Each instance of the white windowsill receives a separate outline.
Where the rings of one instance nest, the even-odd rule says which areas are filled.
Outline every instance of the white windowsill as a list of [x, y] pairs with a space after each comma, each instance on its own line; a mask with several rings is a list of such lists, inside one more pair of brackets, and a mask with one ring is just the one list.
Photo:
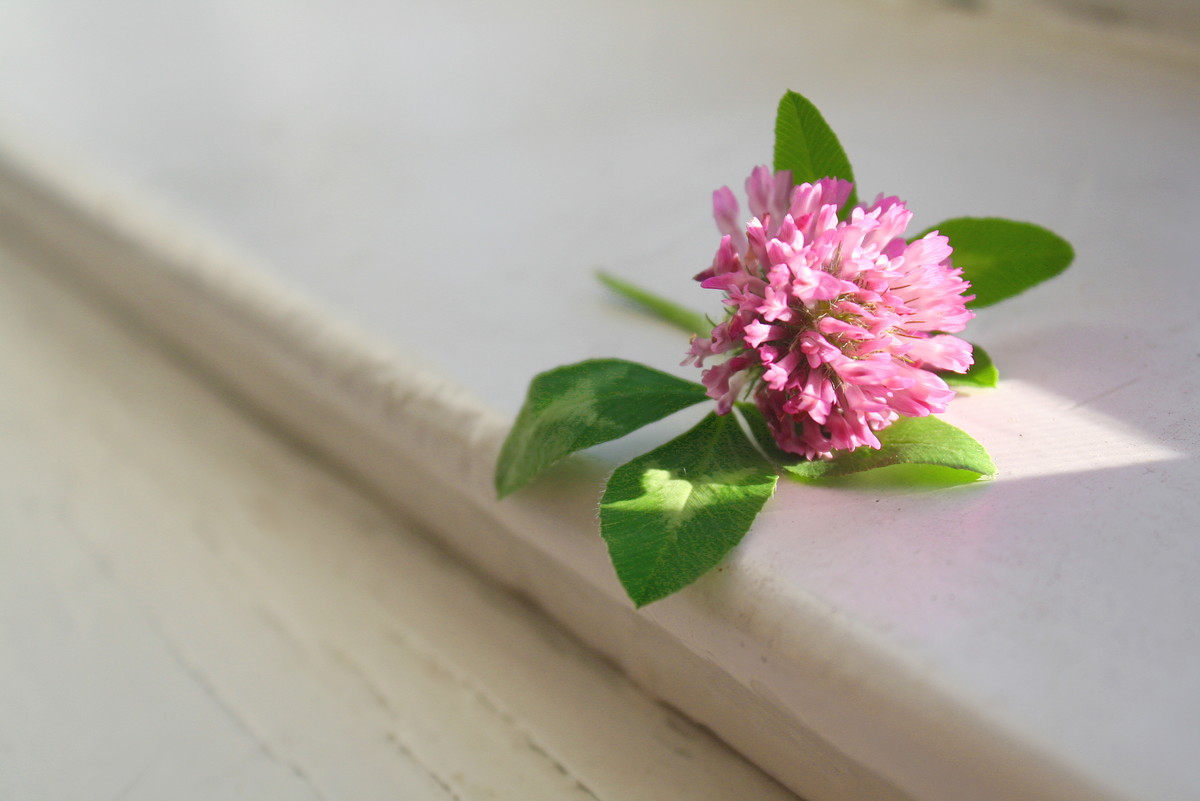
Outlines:
[[709, 734], [639, 691], [610, 663], [585, 648], [525, 602], [454, 559], [419, 530], [237, 405], [143, 332], [123, 324], [59, 274], [60, 266], [7, 229], [0, 237], [0, 414], [6, 437], [0, 456], [0, 712], [4, 726], [0, 798], [200, 799], [281, 798], [316, 801], [410, 798], [425, 801], [518, 798], [528, 801], [653, 801], [679, 796], [700, 801], [795, 801], [795, 796]]
[[[836, 10], [774, 5], [647, 10], [622, 4], [559, 18], [536, 5], [504, 12], [294, 10], [285, 26], [262, 9], [139, 17], [140, 37], [97, 19], [89, 29], [54, 3], [24, 12], [47, 46], [70, 40], [76, 52], [9, 49], [1, 65], [26, 65], [25, 79], [0, 79], [0, 97], [20, 118], [0, 119], [0, 198], [8, 236], [34, 241], [232, 386], [505, 582], [517, 587], [633, 675], [808, 798], [1189, 798], [1197, 789], [1186, 755], [1200, 708], [1195, 629], [1197, 547], [1185, 534], [1198, 523], [1195, 404], [1197, 322], [1189, 300], [1199, 291], [1184, 232], [1200, 206], [1200, 170], [1194, 145], [1200, 56], [1185, 42], [1157, 52], [1145, 38], [1012, 14], [995, 19], [929, 5], [847, 4]], [[785, 487], [722, 572], [640, 613], [630, 609], [612, 575], [592, 518], [603, 465], [580, 463], [502, 504], [491, 498], [491, 462], [529, 376], [555, 364], [611, 354], [669, 366], [681, 350], [673, 335], [608, 302], [589, 275], [598, 265], [698, 305], [709, 301], [686, 280], [712, 254], [706, 194], [768, 157], [773, 100], [787, 87], [807, 91], [835, 124], [866, 186], [908, 195], [924, 224], [958, 214], [1018, 216], [1048, 224], [1077, 244], [1074, 270], [971, 329], [1007, 372], [1003, 387], [957, 400], [948, 418], [985, 441], [1003, 472], [994, 483], [940, 492]], [[792, 54], [762, 21], [787, 15], [823, 34]], [[94, 166], [79, 170], [16, 139], [44, 130]], [[602, 457], [615, 460], [652, 440], [641, 434]], [[855, 62], [829, 67], [852, 37]]]

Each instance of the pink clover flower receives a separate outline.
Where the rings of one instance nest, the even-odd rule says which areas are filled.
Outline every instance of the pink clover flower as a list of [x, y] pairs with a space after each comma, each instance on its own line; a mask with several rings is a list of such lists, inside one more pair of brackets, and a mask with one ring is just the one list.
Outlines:
[[743, 228], [737, 199], [727, 186], [713, 193], [714, 218], [723, 236], [711, 267], [696, 276], [703, 287], [724, 291], [728, 314], [706, 337], [694, 337], [685, 365], [728, 353], [726, 360], [707, 367], [701, 377], [720, 414], [728, 413], [740, 396], [753, 398], [781, 449], [812, 459], [831, 457], [832, 451], [881, 446], [877, 434], [901, 416], [918, 417], [942, 412], [955, 394], [934, 371], [965, 372], [972, 363], [971, 345], [951, 334], [962, 330], [974, 314], [966, 308], [968, 284], [952, 265], [949, 240], [935, 231], [909, 243], [903, 235], [913, 215], [898, 198], [879, 196], [872, 204], [854, 207], [843, 221], [838, 216], [853, 187], [848, 181], [830, 178], [793, 186], [790, 172], [755, 168], [745, 184], [752, 218]]

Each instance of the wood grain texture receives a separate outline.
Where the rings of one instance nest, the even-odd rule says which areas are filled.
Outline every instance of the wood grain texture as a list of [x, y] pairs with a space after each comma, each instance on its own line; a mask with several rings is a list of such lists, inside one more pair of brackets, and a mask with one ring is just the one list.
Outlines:
[[[225, 0], [180, 6], [14, 0], [0, 29], [0, 135], [27, 130], [40, 146], [51, 136], [118, 180], [104, 181], [58, 157], [23, 159], [19, 147], [0, 152], [0, 225], [70, 256], [77, 279], [102, 287], [217, 377], [414, 515], [489, 573], [522, 590], [650, 689], [683, 708], [800, 792], [825, 799], [1197, 798], [1192, 756], [1200, 714], [1197, 617], [1198, 440], [1195, 293], [1189, 230], [1200, 209], [1200, 162], [1195, 145], [1200, 52], [1129, 24], [1063, 23], [1048, 7], [932, 0], [667, 4], [590, 0], [548, 12], [545, 2], [392, 4], [314, 2], [291, 6], [285, 22], [272, 5]], [[812, 97], [841, 136], [867, 193], [900, 191], [927, 225], [960, 214], [998, 214], [1047, 224], [1076, 244], [1080, 261], [1066, 274], [971, 324], [1006, 376], [998, 389], [957, 399], [948, 420], [981, 439], [1001, 469], [996, 482], [941, 493], [882, 486], [781, 488], [725, 569], [634, 616], [616, 584], [593, 519], [603, 471], [666, 439], [639, 435], [497, 505], [489, 480], [496, 447], [532, 373], [587, 356], [624, 356], [666, 367], [681, 358], [681, 337], [609, 304], [590, 275], [598, 265], [700, 309], [717, 302], [681, 288], [716, 246], [704, 199], [768, 156], [774, 102], [786, 86]], [[228, 258], [212, 230], [250, 257]], [[180, 214], [146, 213], [162, 200]]]
[[686, 719], [641, 695], [627, 680], [514, 596], [497, 589], [211, 392], [177, 364], [45, 278], [42, 269], [0, 250], [0, 642], [0, 798], [98, 798], [493, 799], [785, 799], [794, 797]]

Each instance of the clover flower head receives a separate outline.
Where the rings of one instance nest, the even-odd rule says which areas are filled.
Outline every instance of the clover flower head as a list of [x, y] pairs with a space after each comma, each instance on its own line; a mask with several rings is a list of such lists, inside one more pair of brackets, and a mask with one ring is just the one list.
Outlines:
[[727, 186], [714, 192], [714, 216], [722, 237], [711, 267], [696, 276], [703, 287], [723, 290], [729, 314], [705, 337], [695, 337], [685, 362], [702, 366], [706, 358], [728, 354], [724, 361], [705, 368], [702, 381], [721, 414], [728, 413], [738, 397], [750, 396], [763, 414], [780, 448], [810, 459], [829, 458], [834, 450], [881, 446], [876, 434], [902, 416], [916, 417], [943, 412], [955, 394], [934, 371], [965, 372], [973, 362], [970, 344], [950, 334], [961, 331], [974, 314], [966, 308], [968, 284], [950, 262], [952, 250], [947, 238], [934, 231], [909, 243], [903, 235], [913, 215], [899, 198], [879, 196], [872, 204], [855, 206], [843, 220], [838, 217], [852, 190], [850, 182], [832, 178], [793, 186], [791, 173], [756, 167], [745, 183], [752, 219], [742, 226], [737, 198]]

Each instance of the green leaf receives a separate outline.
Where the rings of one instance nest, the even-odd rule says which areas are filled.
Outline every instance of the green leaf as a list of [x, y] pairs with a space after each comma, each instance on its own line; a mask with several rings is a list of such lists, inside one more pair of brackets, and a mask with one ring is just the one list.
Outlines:
[[705, 334], [713, 329], [713, 324], [703, 315], [681, 306], [603, 271], [599, 271], [596, 276], [605, 286], [637, 304], [653, 315], [691, 334]]
[[973, 364], [966, 373], [957, 373], [949, 371], [938, 371], [937, 373], [947, 384], [952, 385], [984, 387], [996, 387], [999, 379], [998, 371], [989, 355], [982, 347], [972, 344], [974, 360]]
[[1074, 259], [1074, 250], [1068, 242], [1054, 233], [1038, 225], [998, 218], [964, 218], [950, 219], [924, 232], [937, 231], [948, 237], [953, 250], [952, 263], [963, 270], [963, 277], [970, 281], [975, 299], [967, 304], [969, 308], [981, 308], [1016, 295], [1037, 284], [1057, 275], [1067, 268]]
[[796, 461], [799, 457], [795, 454], [784, 451], [777, 444], [760, 409], [754, 403], [743, 401], [735, 402], [735, 407], [746, 423], [748, 429], [759, 448], [771, 461], [781, 464], [786, 464]]
[[636, 363], [615, 359], [596, 359], [558, 368], [539, 374], [531, 382], [526, 399], [500, 452], [495, 475], [497, 495], [502, 498], [529, 483], [554, 462], [576, 451], [618, 438], [682, 409], [708, 399], [704, 387]]
[[751, 444], [733, 416], [710, 414], [695, 427], [679, 437], [617, 469], [609, 481], [600, 506], [601, 529], [617, 574], [633, 602], [639, 607], [677, 592], [716, 565], [745, 535], [762, 506], [772, 494], [779, 476]]
[[[800, 94], [788, 90], [780, 101], [777, 113], [775, 132], [774, 170], [791, 170], [794, 183], [811, 183], [826, 177], [834, 177], [854, 182], [850, 162], [837, 137], [814, 105]], [[843, 208], [852, 208], [857, 202], [856, 187]]]
[[878, 451], [866, 446], [847, 452], [838, 452], [832, 460], [803, 461], [783, 465], [783, 469], [799, 480], [807, 480], [846, 475], [901, 464], [917, 464], [938, 466], [971, 472], [986, 477], [995, 476], [996, 468], [983, 446], [965, 432], [934, 417], [928, 416], [919, 418], [901, 418], [878, 434], [882, 447]]

